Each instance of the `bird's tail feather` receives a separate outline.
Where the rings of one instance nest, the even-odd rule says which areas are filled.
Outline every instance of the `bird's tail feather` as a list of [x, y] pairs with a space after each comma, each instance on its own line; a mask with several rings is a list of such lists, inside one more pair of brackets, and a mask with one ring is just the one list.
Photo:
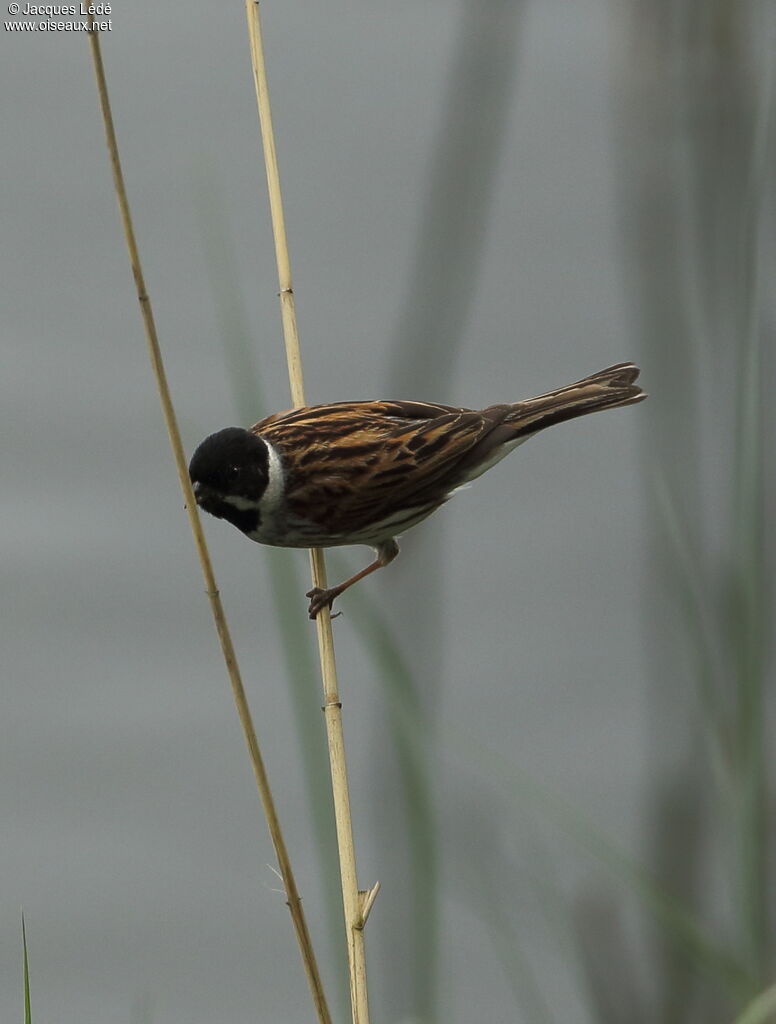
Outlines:
[[525, 436], [560, 422], [605, 409], [629, 405], [643, 400], [647, 396], [635, 382], [640, 371], [633, 363], [621, 363], [607, 368], [563, 388], [514, 404], [502, 422], [513, 427], [515, 437]]

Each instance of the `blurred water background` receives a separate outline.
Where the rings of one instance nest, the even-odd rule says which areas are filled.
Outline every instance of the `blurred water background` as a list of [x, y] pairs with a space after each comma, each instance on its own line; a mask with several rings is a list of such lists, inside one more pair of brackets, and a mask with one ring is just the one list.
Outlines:
[[[534, 395], [626, 358], [639, 362], [650, 400], [639, 407], [573, 422], [534, 440], [404, 540], [399, 561], [343, 599], [336, 627], [361, 886], [383, 883], [366, 935], [374, 1021], [523, 1023], [730, 1022], [773, 982], [773, 689], [774, 77], [776, 10], [756, 0], [503, 0], [261, 5], [309, 401], [412, 397], [475, 407]], [[311, 1007], [219, 655], [154, 391], [113, 196], [85, 38], [75, 33], [2, 33], [4, 365], [0, 378], [3, 449], [3, 683], [0, 706], [0, 1019], [21, 1019], [20, 907], [25, 908], [35, 1020], [69, 1024], [310, 1021]], [[123, 162], [159, 333], [186, 444], [289, 405], [274, 265], [242, 4], [167, 6], [140, 1], [115, 10], [102, 42]], [[344, 1021], [346, 984], [313, 629], [305, 619], [306, 555], [255, 548], [222, 523], [207, 523], [208, 538], [331, 1001]], [[365, 551], [352, 548], [330, 560], [331, 577], [360, 567]]]

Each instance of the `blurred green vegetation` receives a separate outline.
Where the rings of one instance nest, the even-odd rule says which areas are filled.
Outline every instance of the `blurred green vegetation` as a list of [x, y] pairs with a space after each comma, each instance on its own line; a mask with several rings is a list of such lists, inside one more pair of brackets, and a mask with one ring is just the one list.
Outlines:
[[[642, 1019], [686, 1023], [730, 1020], [773, 979], [773, 866], [770, 862], [768, 809], [774, 797], [763, 745], [766, 725], [772, 556], [764, 532], [766, 410], [763, 406], [763, 230], [768, 214], [766, 181], [773, 178], [773, 10], [754, 2], [635, 1], [614, 11], [612, 84], [618, 123], [616, 152], [620, 171], [621, 245], [628, 261], [626, 275], [652, 398], [649, 435], [643, 438], [651, 571], [644, 603], [646, 638], [653, 674], [651, 706], [655, 771], [645, 822], [646, 869], [672, 903], [710, 943], [706, 951], [677, 945], [675, 927], [656, 923], [638, 964], [628, 957], [625, 944], [588, 943], [585, 951], [590, 977], [629, 978], [619, 1000], [592, 983], [593, 1019], [604, 1022], [633, 1020], [633, 991], [637, 991]], [[712, 958], [724, 950], [735, 971], [721, 971]]]
[[24, 1020], [25, 1024], [31, 1024], [32, 1019], [31, 1012], [29, 965], [28, 952], [25, 921], [22, 913], [21, 923], [22, 931], [23, 957], [23, 982], [24, 1004]]

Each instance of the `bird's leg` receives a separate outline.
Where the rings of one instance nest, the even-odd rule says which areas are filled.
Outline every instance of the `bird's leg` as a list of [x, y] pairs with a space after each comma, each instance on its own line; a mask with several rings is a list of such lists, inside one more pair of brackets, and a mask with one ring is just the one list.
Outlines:
[[322, 609], [327, 606], [331, 608], [333, 601], [346, 590], [354, 584], [380, 568], [386, 566], [395, 559], [399, 551], [399, 547], [396, 540], [392, 539], [376, 547], [377, 555], [375, 560], [359, 572], [336, 586], [326, 589], [315, 587], [305, 595], [311, 599], [308, 611], [310, 619], [314, 620]]

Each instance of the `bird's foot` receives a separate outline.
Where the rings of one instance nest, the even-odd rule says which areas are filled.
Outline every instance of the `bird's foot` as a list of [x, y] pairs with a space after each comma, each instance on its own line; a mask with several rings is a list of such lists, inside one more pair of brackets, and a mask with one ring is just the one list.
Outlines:
[[[316, 587], [305, 594], [310, 600], [308, 611], [310, 620], [315, 620], [320, 612], [325, 607], [331, 609], [333, 602], [341, 591], [337, 588], [324, 589], [319, 587]], [[340, 613], [331, 614], [332, 619], [337, 617]]]

